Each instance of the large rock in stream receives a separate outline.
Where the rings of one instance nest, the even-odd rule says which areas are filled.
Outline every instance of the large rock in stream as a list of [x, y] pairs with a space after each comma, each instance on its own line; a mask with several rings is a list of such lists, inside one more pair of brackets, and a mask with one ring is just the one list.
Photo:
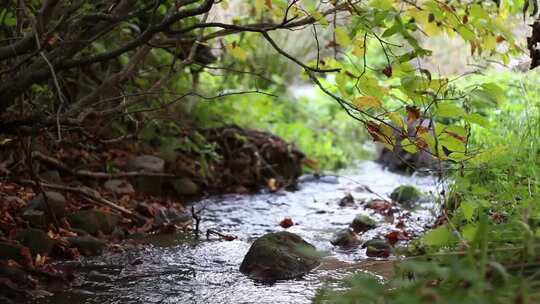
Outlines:
[[281, 279], [289, 279], [301, 276], [321, 264], [321, 254], [317, 251], [315, 247], [304, 240], [299, 236], [293, 233], [282, 231], [283, 232], [270, 233], [258, 238], [252, 245], [245, 257], [240, 267], [241, 272], [255, 279], [271, 281]]
[[423, 195], [422, 192], [415, 187], [411, 185], [403, 185], [394, 189], [390, 196], [393, 201], [397, 202], [406, 207], [410, 207], [421, 199]]

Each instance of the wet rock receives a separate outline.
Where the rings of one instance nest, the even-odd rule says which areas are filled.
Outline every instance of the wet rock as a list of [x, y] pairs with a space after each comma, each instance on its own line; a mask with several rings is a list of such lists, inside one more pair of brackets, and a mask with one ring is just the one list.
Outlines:
[[344, 207], [350, 206], [354, 206], [355, 203], [354, 198], [352, 195], [353, 194], [348, 193], [347, 195], [340, 199], [339, 204], [339, 206]]
[[[143, 155], [130, 160], [126, 164], [126, 171], [140, 171], [152, 173], [163, 173], [165, 168], [165, 161], [162, 159], [154, 156], [148, 155]], [[142, 176], [133, 178], [133, 183], [135, 188], [139, 191], [155, 194], [161, 194], [162, 190], [163, 178], [154, 176]]]
[[349, 229], [343, 229], [339, 231], [338, 231], [332, 240], [330, 241], [332, 245], [336, 246], [345, 247], [353, 247], [359, 245], [360, 242], [357, 236], [354, 232]]
[[168, 224], [174, 224], [180, 226], [186, 226], [191, 224], [192, 218], [191, 214], [187, 213], [182, 213], [169, 209], [161, 209], [156, 215], [154, 221], [154, 225], [158, 227], [164, 226]]
[[288, 279], [300, 276], [308, 272], [320, 264], [321, 257], [314, 246], [306, 242], [299, 236], [290, 232], [282, 231], [283, 232], [270, 233], [258, 238], [253, 244], [244, 258], [240, 267], [241, 272], [255, 279], [267, 280]]
[[20, 245], [6, 242], [0, 242], [0, 260], [10, 260], [8, 259], [16, 260], [20, 260], [23, 258], [21, 252], [21, 250], [24, 248]]
[[100, 255], [102, 253], [105, 246], [105, 242], [99, 240], [91, 236], [80, 236], [76, 237], [69, 237], [65, 239], [74, 247], [78, 249], [81, 254], [88, 256]]
[[351, 224], [352, 229], [357, 233], [364, 232], [368, 230], [372, 229], [376, 227], [376, 221], [367, 215], [361, 214], [360, 214], [356, 216]]
[[99, 231], [105, 234], [109, 234], [113, 231], [119, 220], [119, 216], [112, 213], [95, 210], [81, 210], [69, 214], [67, 218], [72, 227], [75, 228], [81, 229], [93, 235], [97, 235]]
[[306, 174], [308, 175], [303, 175], [299, 177], [298, 182], [301, 183], [317, 182], [331, 184], [339, 184], [339, 180], [337, 176], [329, 175], [322, 175], [322, 176], [314, 174]]
[[390, 244], [385, 240], [381, 239], [373, 239], [366, 242], [361, 247], [366, 248], [366, 255], [369, 257], [387, 257], [390, 255], [392, 248]]
[[[47, 198], [47, 202], [52, 211], [57, 219], [64, 217], [66, 212], [66, 200], [64, 196], [60, 193], [52, 191], [46, 191], [45, 194]], [[30, 201], [29, 206], [24, 210], [26, 211], [33, 210], [42, 211], [47, 214], [48, 210], [44, 197], [43, 193], [37, 195]]]
[[[22, 285], [28, 285], [32, 282], [31, 281], [28, 275], [25, 271], [20, 268], [16, 267], [4, 266], [0, 266], [0, 278], [7, 278], [14, 282], [15, 282]], [[1, 301], [0, 301], [0, 303], [5, 303]]]
[[31, 227], [40, 228], [46, 228], [49, 222], [50, 222], [48, 218], [48, 217], [44, 211], [34, 210], [25, 210], [22, 215], [23, 218], [28, 222]]
[[57, 170], [48, 170], [50, 171], [46, 171], [39, 174], [40, 178], [49, 183], [57, 184], [61, 184], [62, 182], [61, 176]]
[[403, 205], [409, 205], [413, 204], [419, 200], [421, 198], [422, 194], [416, 187], [409, 185], [403, 185], [394, 189], [390, 196], [391, 199]]
[[199, 192], [199, 186], [190, 179], [188, 178], [179, 178], [181, 179], [177, 179], [170, 181], [170, 183], [177, 194], [181, 196], [190, 196], [197, 195]]
[[109, 190], [113, 193], [118, 195], [131, 194], [135, 192], [135, 190], [133, 186], [128, 181], [122, 180], [118, 180], [114, 179], [112, 180], [108, 180], [108, 181], [104, 183], [104, 187]]
[[16, 239], [22, 244], [30, 249], [30, 252], [34, 255], [40, 254], [41, 255], [49, 255], [54, 247], [55, 242], [49, 237], [45, 231], [39, 229], [29, 228], [18, 231], [16, 235]]

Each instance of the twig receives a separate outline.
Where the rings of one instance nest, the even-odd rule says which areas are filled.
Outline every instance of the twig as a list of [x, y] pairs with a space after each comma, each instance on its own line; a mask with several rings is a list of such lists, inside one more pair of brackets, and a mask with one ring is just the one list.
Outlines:
[[103, 197], [96, 191], [86, 187], [73, 187], [60, 185], [56, 184], [39, 182], [39, 183], [29, 180], [20, 180], [20, 183], [25, 184], [35, 185], [37, 184], [43, 187], [57, 190], [77, 193], [88, 199], [93, 202], [106, 206], [121, 213], [138, 220], [145, 221], [145, 218], [123, 207], [118, 205], [111, 201]]
[[115, 173], [97, 172], [86, 170], [76, 170], [72, 169], [67, 165], [61, 161], [37, 151], [33, 151], [32, 156], [50, 164], [72, 175], [96, 179], [110, 179], [132, 177], [139, 177], [143, 176], [148, 177], [178, 177], [174, 174], [168, 173], [161, 173], [145, 172], [135, 171]]
[[192, 204], [191, 209], [192, 216], [195, 221], [195, 227], [194, 232], [198, 238], [199, 235], [200, 229], [200, 217], [199, 217], [197, 212], [196, 212], [194, 204], [193, 206]]
[[27, 151], [27, 161], [30, 173], [30, 175], [34, 182], [34, 186], [36, 186], [38, 191], [43, 197], [43, 199], [46, 209], [47, 216], [52, 219], [55, 230], [55, 232], [60, 232], [59, 225], [60, 227], [58, 220], [51, 207], [49, 203], [49, 200], [43, 188], [43, 184], [39, 180], [34, 170], [33, 165], [33, 161], [32, 144], [33, 138], [29, 136], [28, 140]]

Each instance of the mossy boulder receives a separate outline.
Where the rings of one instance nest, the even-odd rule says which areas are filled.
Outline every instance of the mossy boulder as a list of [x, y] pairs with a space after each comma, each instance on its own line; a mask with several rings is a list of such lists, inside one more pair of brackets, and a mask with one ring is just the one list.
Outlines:
[[282, 231], [283, 232], [270, 233], [258, 238], [253, 244], [244, 258], [240, 267], [241, 272], [255, 279], [266, 280], [290, 279], [303, 275], [318, 266], [321, 261], [321, 255], [317, 251], [315, 247], [304, 240], [299, 236], [293, 233]]
[[179, 178], [181, 179], [177, 179], [170, 181], [170, 183], [173, 188], [178, 195], [183, 196], [193, 196], [199, 194], [200, 190], [198, 185], [190, 179], [188, 178]]
[[422, 192], [415, 187], [410, 185], [403, 185], [394, 189], [390, 196], [390, 198], [394, 201], [399, 203], [403, 205], [410, 205], [416, 203], [422, 196]]
[[357, 236], [354, 232], [349, 229], [342, 229], [335, 234], [334, 238], [330, 241], [332, 245], [346, 248], [351, 247], [357, 246], [360, 242]]
[[72, 227], [83, 230], [93, 235], [97, 235], [100, 231], [105, 234], [109, 234], [113, 231], [117, 224], [119, 220], [119, 216], [112, 213], [95, 210], [82, 210], [71, 213], [67, 217], [67, 218]]
[[49, 255], [54, 247], [55, 242], [49, 237], [45, 231], [39, 229], [30, 228], [24, 229], [17, 232], [16, 237], [19, 242], [30, 249], [31, 253], [34, 255], [40, 254], [41, 255]]
[[102, 253], [104, 246], [105, 248], [105, 243], [93, 237], [89, 236], [80, 236], [76, 237], [69, 237], [65, 239], [74, 247], [78, 249], [81, 254], [88, 256], [98, 255]]
[[369, 257], [387, 257], [391, 254], [392, 247], [386, 240], [380, 239], [373, 239], [366, 242], [361, 246], [366, 249], [366, 255]]
[[360, 233], [372, 229], [376, 227], [376, 221], [367, 215], [362, 214], [358, 214], [354, 219], [350, 226], [355, 231], [353, 232]]

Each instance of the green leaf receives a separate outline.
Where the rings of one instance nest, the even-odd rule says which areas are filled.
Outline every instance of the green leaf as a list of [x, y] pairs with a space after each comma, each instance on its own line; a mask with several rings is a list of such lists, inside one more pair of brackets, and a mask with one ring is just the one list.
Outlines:
[[376, 8], [382, 10], [389, 10], [393, 8], [393, 0], [372, 0], [369, 5], [371, 7]]
[[467, 121], [471, 123], [473, 123], [479, 125], [483, 127], [489, 127], [489, 120], [485, 117], [481, 116], [481, 115], [476, 113], [472, 113], [472, 114], [465, 115], [463, 118]]
[[448, 150], [456, 152], [464, 152], [465, 150], [465, 143], [458, 139], [454, 137], [447, 134], [443, 134], [439, 139], [439, 143], [443, 146], [447, 148]]
[[469, 221], [472, 220], [473, 220], [475, 212], [476, 211], [478, 207], [477, 204], [473, 203], [469, 201], [463, 201], [460, 206], [460, 210], [461, 210], [465, 219]]
[[454, 104], [449, 102], [444, 102], [446, 103], [439, 103], [437, 106], [436, 114], [441, 117], [456, 118], [466, 115], [466, 112], [461, 108]]
[[486, 83], [482, 84], [482, 88], [484, 88], [485, 92], [494, 98], [497, 102], [497, 103], [501, 103], [504, 100], [505, 96], [505, 92], [501, 87], [494, 83]]
[[476, 37], [475, 33], [468, 28], [464, 26], [460, 26], [456, 29], [465, 41], [472, 41], [476, 39]]
[[451, 231], [445, 226], [441, 226], [431, 231], [430, 231], [422, 238], [425, 244], [429, 246], [442, 246], [449, 245], [455, 242], [455, 237]]
[[473, 241], [476, 236], [478, 230], [478, 226], [475, 224], [469, 224], [465, 226], [462, 229], [461, 233], [464, 238], [468, 241]]
[[418, 150], [417, 146], [413, 143], [407, 138], [404, 138], [401, 144], [403, 149], [407, 152], [413, 154], [414, 154], [419, 151]]

